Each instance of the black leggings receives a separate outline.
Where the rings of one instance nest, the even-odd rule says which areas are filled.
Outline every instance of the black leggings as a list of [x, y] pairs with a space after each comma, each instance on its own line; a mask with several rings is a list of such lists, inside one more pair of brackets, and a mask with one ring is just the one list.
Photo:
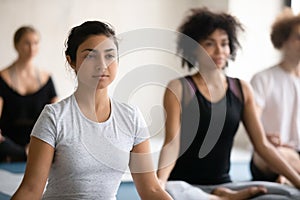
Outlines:
[[252, 180], [255, 181], [264, 181], [275, 182], [277, 180], [278, 176], [279, 175], [275, 173], [271, 173], [271, 171], [268, 175], [261, 171], [255, 164], [253, 160], [253, 159], [252, 157], [250, 164], [250, 172], [251, 170]]
[[[252, 176], [252, 180], [255, 181], [268, 181], [275, 182], [277, 180], [278, 176], [278, 174], [274, 173], [272, 173], [266, 174], [259, 169], [254, 163], [253, 160], [253, 156], [250, 163], [250, 169]], [[298, 151], [299, 157], [300, 155], [300, 151]]]
[[26, 161], [27, 155], [26, 157], [25, 147], [22, 146], [15, 143], [10, 139], [6, 137], [5, 136], [5, 141], [1, 142], [0, 145], [0, 162], [5, 162], [9, 160], [9, 161], [13, 162]]

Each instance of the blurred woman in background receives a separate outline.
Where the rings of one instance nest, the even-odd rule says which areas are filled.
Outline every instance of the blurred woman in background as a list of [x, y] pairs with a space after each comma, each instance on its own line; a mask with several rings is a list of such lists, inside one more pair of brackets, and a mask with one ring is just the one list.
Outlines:
[[18, 55], [14, 62], [0, 72], [0, 126], [1, 130], [0, 137], [0, 161], [4, 162], [17, 161], [26, 161], [27, 153], [27, 148], [29, 143], [31, 131], [40, 113], [46, 104], [52, 103], [56, 101], [57, 97], [56, 91], [50, 74], [35, 65], [34, 60], [39, 50], [39, 42], [40, 38], [36, 29], [30, 26], [22, 26], [14, 33], [14, 46]]

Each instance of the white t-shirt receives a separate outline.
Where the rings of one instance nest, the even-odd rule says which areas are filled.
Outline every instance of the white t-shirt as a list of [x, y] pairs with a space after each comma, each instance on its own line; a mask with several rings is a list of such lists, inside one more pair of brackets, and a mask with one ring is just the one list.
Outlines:
[[43, 198], [44, 199], [99, 199], [108, 200], [115, 199], [117, 191], [121, 181], [122, 176], [128, 167], [130, 152], [134, 146], [149, 138], [149, 133], [145, 122], [137, 107], [130, 106], [126, 104], [120, 103], [111, 99], [111, 113], [109, 119], [101, 124], [90, 120], [84, 116], [79, 108], [74, 95], [71, 96], [59, 102], [45, 107], [35, 125], [32, 132], [32, 136], [39, 138], [55, 148], [55, 153], [53, 162], [51, 166], [48, 182]]
[[264, 128], [267, 133], [280, 133], [281, 138], [282, 142], [294, 146], [296, 150], [300, 151], [300, 86], [300, 78], [288, 73], [278, 66], [274, 66], [263, 71], [258, 73], [252, 78], [251, 83], [253, 87], [257, 104], [262, 108], [262, 113], [261, 117]]

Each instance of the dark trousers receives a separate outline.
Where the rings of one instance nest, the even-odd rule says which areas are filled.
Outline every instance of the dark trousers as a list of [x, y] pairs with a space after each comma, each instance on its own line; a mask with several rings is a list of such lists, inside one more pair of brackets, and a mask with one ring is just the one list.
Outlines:
[[13, 162], [26, 161], [27, 155], [26, 157], [25, 147], [22, 146], [13, 142], [12, 140], [6, 137], [4, 141], [0, 143], [0, 162]]

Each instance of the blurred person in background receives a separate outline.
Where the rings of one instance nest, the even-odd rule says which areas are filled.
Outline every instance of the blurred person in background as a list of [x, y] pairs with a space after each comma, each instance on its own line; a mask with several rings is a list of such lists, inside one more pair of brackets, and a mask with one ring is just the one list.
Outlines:
[[[300, 90], [300, 15], [294, 15], [291, 9], [287, 8], [277, 17], [272, 26], [271, 35], [271, 40], [275, 48], [281, 52], [282, 57], [279, 63], [260, 72], [254, 75], [251, 81], [254, 91], [257, 109], [263, 125], [267, 137], [271, 144], [278, 150], [280, 154], [289, 164], [293, 168], [300, 174]], [[254, 180], [267, 181], [276, 181], [282, 183], [289, 183], [284, 176], [280, 176], [274, 169], [274, 166], [268, 164], [255, 151], [251, 161], [251, 172]]]
[[38, 117], [45, 105], [55, 102], [57, 100], [57, 96], [54, 84], [50, 74], [35, 65], [34, 60], [39, 50], [39, 42], [40, 38], [39, 34], [35, 28], [31, 26], [22, 26], [14, 33], [14, 46], [18, 55], [16, 59], [12, 64], [5, 68], [0, 73], [0, 147], [0, 162], [26, 161], [31, 131]]

